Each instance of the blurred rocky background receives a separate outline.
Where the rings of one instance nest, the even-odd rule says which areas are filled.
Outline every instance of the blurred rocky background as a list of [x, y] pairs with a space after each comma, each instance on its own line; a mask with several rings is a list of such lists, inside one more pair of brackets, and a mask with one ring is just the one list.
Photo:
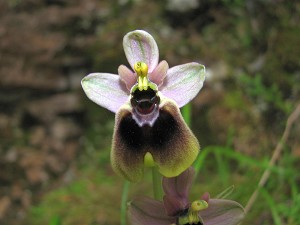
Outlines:
[[[21, 224], [118, 224], [118, 217], [111, 215], [113, 209], [118, 216], [120, 188], [109, 189], [102, 185], [99, 190], [99, 183], [111, 184], [110, 178], [104, 182], [103, 177], [114, 177], [109, 164], [109, 151], [114, 120], [113, 114], [97, 106], [86, 98], [80, 86], [80, 80], [90, 72], [104, 72], [117, 73], [118, 65], [127, 63], [122, 47], [122, 38], [129, 31], [136, 29], [144, 29], [154, 35], [160, 50], [160, 59], [166, 59], [171, 66], [193, 61], [199, 62], [207, 66], [207, 78], [204, 88], [192, 103], [193, 110], [192, 127], [203, 147], [210, 145], [229, 145], [237, 151], [254, 158], [269, 156], [283, 131], [287, 117], [299, 102], [300, 80], [300, 5], [298, 1], [266, 0], [186, 0], [149, 1], [141, 0], [24, 0], [0, 0], [0, 224], [8, 225]], [[93, 204], [100, 205], [104, 203], [110, 206], [106, 214], [102, 207], [93, 213], [96, 218], [76, 218], [77, 211], [72, 211], [73, 216], [56, 211], [52, 214], [39, 205], [50, 192], [73, 183], [79, 177], [89, 180], [89, 192], [102, 192], [115, 200], [101, 198], [97, 195], [102, 201]], [[299, 122], [292, 133], [289, 144], [291, 155], [297, 159], [300, 157]], [[251, 220], [253, 224], [271, 224], [260, 221], [272, 221], [269, 212], [264, 212]], [[64, 203], [81, 204], [82, 198], [75, 198], [69, 194], [63, 194], [58, 197]], [[59, 201], [54, 197], [46, 203], [51, 207], [58, 207]], [[88, 171], [96, 171], [104, 175], [100, 178], [93, 177], [95, 172]], [[80, 193], [83, 189], [75, 189], [74, 193]], [[83, 211], [91, 209], [89, 204]], [[122, 181], [116, 181], [119, 186]]]

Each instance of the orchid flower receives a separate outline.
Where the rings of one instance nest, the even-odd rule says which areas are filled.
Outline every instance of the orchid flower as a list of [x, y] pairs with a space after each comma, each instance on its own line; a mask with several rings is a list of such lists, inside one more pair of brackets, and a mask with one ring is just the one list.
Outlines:
[[129, 218], [132, 225], [188, 225], [192, 224], [197, 225], [236, 225], [240, 223], [244, 216], [244, 209], [240, 204], [234, 201], [222, 199], [210, 199], [209, 193], [204, 193], [200, 198], [192, 202], [188, 202], [188, 196], [194, 175], [194, 171], [191, 167], [177, 177], [169, 178], [163, 178], [163, 187], [165, 194], [162, 202], [146, 197], [138, 197], [129, 204]]
[[133, 182], [139, 181], [143, 175], [144, 166], [157, 166], [160, 173], [167, 177], [173, 177], [178, 175], [188, 168], [196, 158], [200, 148], [197, 140], [182, 118], [179, 108], [183, 106], [193, 99], [202, 87], [205, 77], [205, 66], [194, 62], [169, 68], [168, 63], [164, 60], [158, 63], [159, 53], [157, 45], [153, 37], [147, 32], [140, 30], [136, 30], [125, 34], [123, 41], [124, 51], [132, 70], [123, 65], [118, 67], [118, 75], [107, 73], [91, 73], [82, 79], [82, 86], [86, 94], [92, 101], [116, 114], [112, 145], [111, 158], [112, 166], [116, 173]]

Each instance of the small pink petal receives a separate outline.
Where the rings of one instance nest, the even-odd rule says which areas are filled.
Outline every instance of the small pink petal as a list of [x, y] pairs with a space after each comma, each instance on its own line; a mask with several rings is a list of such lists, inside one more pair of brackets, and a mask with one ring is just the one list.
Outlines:
[[205, 192], [201, 197], [200, 199], [203, 200], [205, 200], [208, 204], [210, 199], [210, 194], [207, 192]]
[[89, 99], [93, 101], [97, 104], [115, 113], [128, 99], [129, 93], [124, 84], [120, 80], [118, 75], [106, 73], [92, 73], [83, 78], [81, 82], [84, 91]]
[[202, 87], [205, 79], [205, 68], [203, 65], [196, 63], [189, 63], [180, 65], [173, 67], [169, 69], [161, 87], [161, 91], [165, 96], [170, 98], [176, 101], [179, 107], [183, 106], [192, 100], [198, 93]]
[[149, 80], [153, 82], [158, 85], [160, 85], [163, 81], [163, 80], [167, 74], [169, 67], [168, 63], [164, 60], [162, 61], [161, 61], [153, 71], [153, 72], [149, 74]]
[[123, 41], [123, 46], [126, 57], [128, 61], [132, 68], [133, 70], [134, 68], [134, 64], [138, 62], [143, 62], [147, 64], [148, 66], [148, 72], [151, 73], [157, 65], [158, 64], [159, 52], [158, 47], [155, 40], [154, 39], [150, 34], [145, 31], [141, 30], [137, 30], [130, 32], [125, 35]]
[[137, 82], [137, 76], [129, 69], [125, 66], [124, 65], [120, 65], [118, 69], [118, 73], [122, 81], [125, 83], [128, 90], [131, 90], [132, 86]]

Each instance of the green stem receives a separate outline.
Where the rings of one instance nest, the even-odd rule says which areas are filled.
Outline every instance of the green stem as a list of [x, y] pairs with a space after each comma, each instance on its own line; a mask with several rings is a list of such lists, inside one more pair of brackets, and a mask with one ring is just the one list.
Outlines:
[[126, 225], [127, 221], [127, 215], [126, 217], [127, 207], [128, 195], [130, 183], [129, 181], [125, 180], [122, 193], [121, 206], [121, 225]]
[[153, 194], [155, 199], [158, 200], [162, 200], [162, 194], [163, 196], [161, 187], [162, 185], [161, 176], [158, 171], [156, 167], [152, 167], [152, 173], [153, 189]]
[[182, 111], [182, 115], [187, 125], [190, 126], [191, 124], [191, 109], [192, 111], [191, 103], [190, 103], [186, 105], [182, 108], [181, 113]]

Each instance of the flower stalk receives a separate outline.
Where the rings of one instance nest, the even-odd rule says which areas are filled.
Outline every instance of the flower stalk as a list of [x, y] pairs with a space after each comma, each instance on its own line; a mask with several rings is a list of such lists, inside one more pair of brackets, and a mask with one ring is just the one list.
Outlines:
[[127, 223], [127, 210], [128, 194], [130, 186], [130, 182], [126, 180], [124, 182], [122, 194], [121, 205], [121, 225], [126, 225]]
[[152, 167], [152, 177], [153, 189], [153, 193], [154, 199], [159, 200], [161, 200], [163, 195], [161, 185], [161, 180], [162, 178], [157, 169], [158, 168]]

